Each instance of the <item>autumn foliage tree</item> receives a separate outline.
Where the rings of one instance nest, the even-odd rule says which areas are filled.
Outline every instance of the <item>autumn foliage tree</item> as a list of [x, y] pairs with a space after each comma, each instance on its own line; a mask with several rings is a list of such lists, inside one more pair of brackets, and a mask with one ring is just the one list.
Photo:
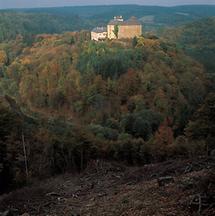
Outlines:
[[171, 127], [172, 123], [171, 119], [167, 118], [166, 118], [162, 124], [160, 126], [155, 134], [154, 140], [153, 143], [153, 153], [157, 159], [162, 160], [166, 158], [170, 154], [171, 148], [172, 143], [173, 145], [174, 140], [174, 136], [173, 131]]
[[[0, 44], [0, 65], [1, 69], [0, 84], [1, 94], [13, 96], [23, 113], [30, 116], [34, 119], [34, 123], [25, 122], [25, 141], [28, 148], [28, 162], [30, 176], [37, 176], [44, 177], [69, 171], [79, 171], [84, 169], [89, 161], [98, 157], [114, 160], [120, 160], [129, 164], [147, 163], [156, 160], [163, 160], [171, 156], [173, 151], [180, 151], [174, 146], [181, 142], [186, 152], [186, 145], [192, 146], [188, 140], [207, 139], [208, 149], [213, 150], [213, 101], [212, 95], [204, 104], [204, 98], [207, 93], [207, 80], [202, 66], [186, 55], [174, 45], [153, 37], [148, 38], [140, 37], [132, 47], [132, 40], [124, 40], [108, 41], [97, 43], [89, 41], [89, 35], [86, 31], [56, 35], [37, 35], [31, 43], [26, 43], [23, 37], [16, 38], [16, 41]], [[23, 153], [20, 148], [22, 140], [22, 134], [19, 130], [21, 127], [17, 120], [16, 116], [4, 108], [1, 114], [1, 134], [6, 130], [7, 134], [1, 140], [1, 153], [4, 161], [0, 162], [0, 170], [6, 172], [2, 165], [10, 167], [11, 176], [10, 180], [18, 183], [17, 179], [23, 179]], [[202, 107], [196, 112], [198, 117], [191, 118], [201, 103]], [[190, 154], [195, 155], [195, 151], [188, 150]], [[186, 134], [183, 133], [186, 126]], [[8, 122], [4, 119], [6, 115]]]

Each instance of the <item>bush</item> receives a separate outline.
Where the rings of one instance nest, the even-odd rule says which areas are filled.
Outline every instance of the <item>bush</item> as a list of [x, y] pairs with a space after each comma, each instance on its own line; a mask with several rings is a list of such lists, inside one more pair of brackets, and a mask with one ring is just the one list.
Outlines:
[[109, 159], [113, 159], [118, 161], [122, 161], [128, 164], [128, 165], [132, 165], [148, 163], [149, 161], [149, 152], [147, 147], [143, 139], [122, 139], [124, 140], [119, 140], [114, 142], [110, 142], [109, 144], [108, 155]]

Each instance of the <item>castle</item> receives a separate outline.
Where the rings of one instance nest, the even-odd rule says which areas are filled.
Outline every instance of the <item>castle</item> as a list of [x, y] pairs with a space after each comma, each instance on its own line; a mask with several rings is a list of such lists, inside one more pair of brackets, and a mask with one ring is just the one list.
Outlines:
[[105, 27], [100, 27], [94, 28], [91, 32], [91, 39], [97, 41], [107, 39], [105, 38], [112, 39], [124, 39], [133, 38], [136, 36], [140, 36], [142, 33], [142, 26], [140, 22], [134, 17], [132, 17], [129, 19], [125, 21], [124, 20], [122, 16], [115, 16], [113, 20], [112, 20], [108, 23], [107, 28]]

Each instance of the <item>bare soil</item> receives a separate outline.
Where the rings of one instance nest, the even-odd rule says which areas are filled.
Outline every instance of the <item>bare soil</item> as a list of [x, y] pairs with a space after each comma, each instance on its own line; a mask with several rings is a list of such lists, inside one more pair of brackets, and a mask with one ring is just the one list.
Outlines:
[[[215, 216], [215, 159], [199, 158], [195, 160], [173, 160], [162, 163], [146, 165], [141, 167], [128, 167], [117, 163], [101, 161], [97, 163], [92, 163], [85, 171], [80, 174], [66, 174], [43, 181], [35, 183], [31, 186], [6, 194], [0, 197], [0, 212], [11, 210], [11, 215], [20, 215], [27, 213], [26, 215], [51, 216], [113, 216], [188, 216], [190, 215]], [[174, 181], [164, 182], [164, 186], [159, 186], [158, 180], [169, 179], [160, 177], [171, 177]]]

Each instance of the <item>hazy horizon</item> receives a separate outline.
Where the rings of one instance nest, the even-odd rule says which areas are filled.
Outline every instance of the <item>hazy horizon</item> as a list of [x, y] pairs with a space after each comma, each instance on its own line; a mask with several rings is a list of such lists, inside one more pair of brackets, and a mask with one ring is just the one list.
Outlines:
[[80, 0], [82, 1], [74, 0], [36, 0], [32, 2], [33, 1], [25, 0], [0, 0], [0, 9], [21, 8], [28, 8], [49, 7], [56, 7], [77, 6], [82, 6], [99, 5], [120, 5], [133, 4], [150, 6], [167, 6], [172, 7], [170, 6], [189, 5], [215, 5], [215, 1], [213, 0], [170, 0], [133, 0], [135, 1], [127, 0], [106, 0], [102, 1], [102, 4], [101, 3], [101, 1], [97, 0]]

